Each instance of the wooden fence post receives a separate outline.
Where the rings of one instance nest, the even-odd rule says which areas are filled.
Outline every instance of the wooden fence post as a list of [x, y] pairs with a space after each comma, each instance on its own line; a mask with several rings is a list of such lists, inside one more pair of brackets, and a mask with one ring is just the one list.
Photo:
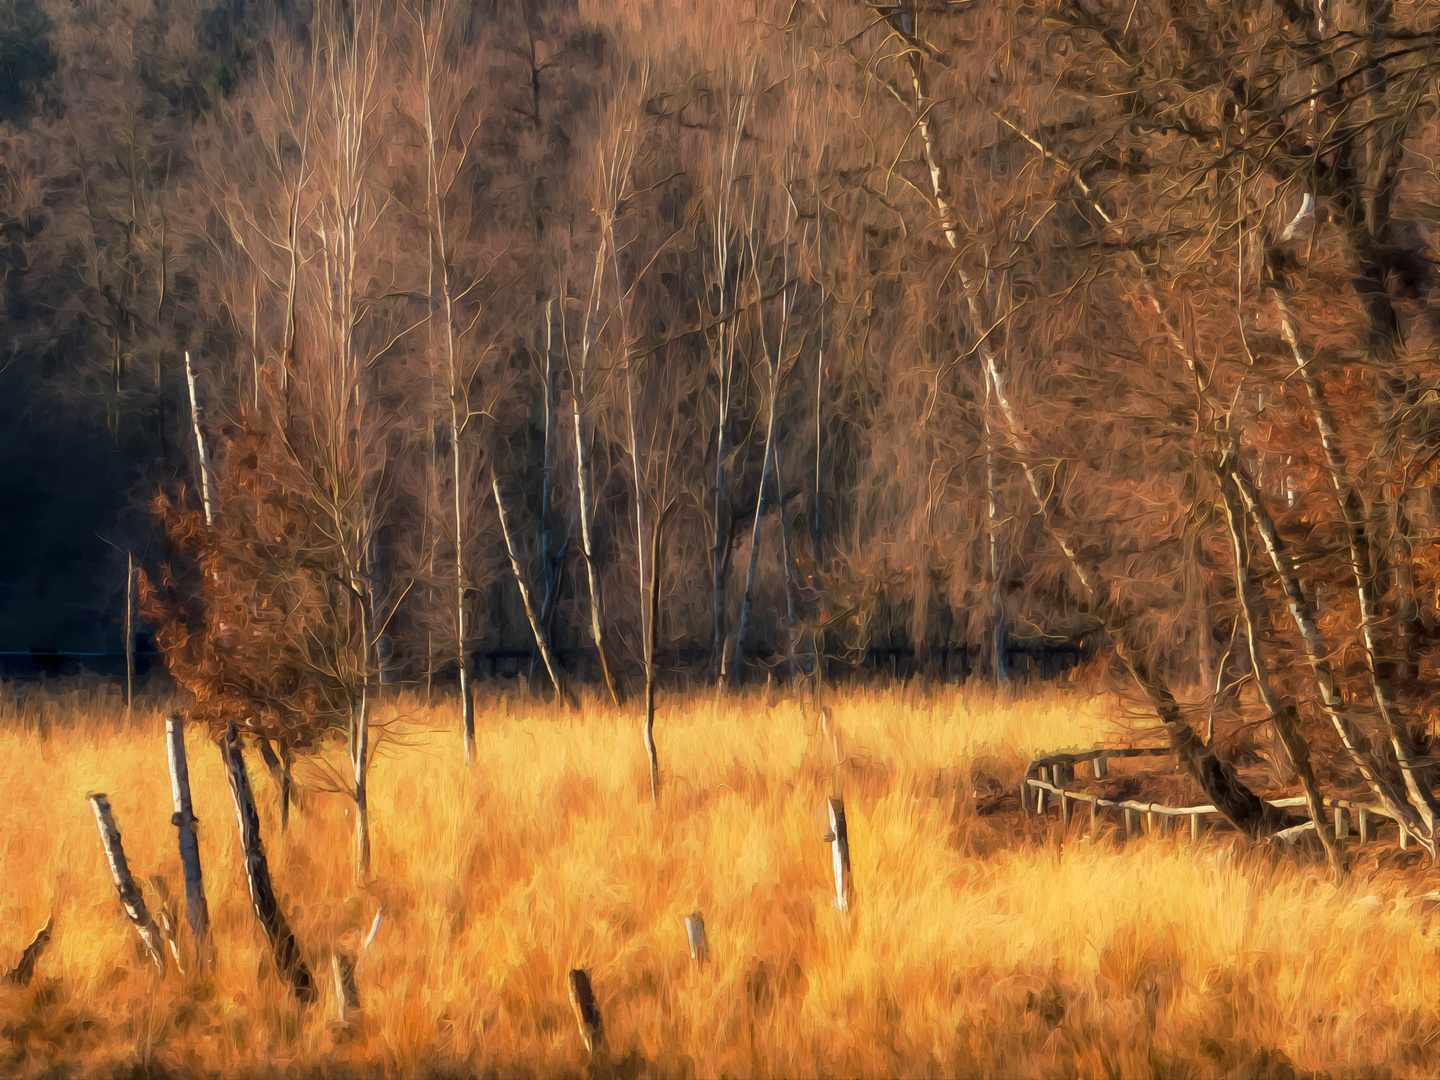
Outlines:
[[576, 969], [569, 972], [569, 993], [572, 1006], [582, 1038], [587, 1050], [593, 1057], [603, 1041], [603, 1022], [595, 1000], [590, 980], [587, 972]]
[[289, 982], [298, 1000], [308, 1004], [318, 997], [311, 973], [300, 955], [298, 944], [277, 903], [260, 834], [259, 820], [236, 729], [232, 722], [220, 746], [237, 812], [242, 850], [253, 907], [270, 943], [281, 976]]
[[1364, 807], [1357, 808], [1357, 820], [1359, 836], [1359, 842], [1362, 844], [1368, 843], [1370, 839], [1370, 815], [1368, 809]]
[[1344, 839], [1349, 837], [1349, 826], [1346, 808], [1338, 806], [1334, 808], [1336, 839]]
[[1092, 763], [1093, 774], [1096, 779], [1105, 779], [1108, 769], [1108, 760], [1106, 756], [1102, 754], [1094, 759]]
[[843, 800], [838, 798], [830, 798], [829, 803], [830, 829], [825, 835], [826, 841], [832, 844], [833, 863], [836, 886], [836, 906], [842, 913], [848, 911], [848, 900], [850, 865], [847, 828]]
[[338, 1020], [342, 1024], [348, 1024], [352, 1013], [360, 1012], [361, 1004], [355, 977], [356, 964], [354, 958], [337, 950], [331, 954], [332, 970], [336, 996], [336, 1008]]
[[1063, 793], [1059, 796], [1062, 826], [1068, 829], [1071, 817], [1071, 799]]
[[[1042, 787], [1036, 787], [1034, 792], [1036, 815], [1041, 817], [1045, 814], [1047, 802], [1047, 790]], [[1041, 783], [1049, 783], [1050, 771], [1048, 767], [1043, 766], [1038, 769], [1038, 778]]]
[[1099, 809], [1098, 800], [1092, 800], [1090, 803], [1090, 827], [1092, 839], [1098, 838], [1098, 813]]
[[7, 985], [23, 987], [28, 985], [32, 979], [39, 959], [51, 939], [54, 919], [52, 915], [44, 926], [24, 951], [17, 965], [6, 974], [3, 981]]
[[1139, 832], [1139, 812], [1128, 807], [1124, 809], [1127, 838], [1132, 840], [1136, 838]]
[[106, 793], [94, 793], [88, 796], [94, 811], [101, 840], [119, 897], [149, 956], [162, 973], [167, 969], [159, 933], [148, 911], [139, 887], [134, 880], [124, 853], [120, 831], [116, 825]]
[[701, 912], [697, 911], [685, 918], [685, 924], [691, 959], [698, 965], [702, 965], [709, 959], [709, 948], [703, 919]]
[[209, 923], [208, 906], [204, 890], [189, 778], [184, 733], [184, 717], [179, 713], [174, 713], [166, 721], [167, 753], [171, 777], [174, 812], [172, 823], [177, 827], [180, 854], [185, 885], [187, 921], [190, 926], [196, 969], [204, 964], [209, 954]]
[[1191, 823], [1191, 838], [1193, 842], [1198, 842], [1200, 838], [1203, 827], [1203, 815], [1196, 813], [1190, 815]]

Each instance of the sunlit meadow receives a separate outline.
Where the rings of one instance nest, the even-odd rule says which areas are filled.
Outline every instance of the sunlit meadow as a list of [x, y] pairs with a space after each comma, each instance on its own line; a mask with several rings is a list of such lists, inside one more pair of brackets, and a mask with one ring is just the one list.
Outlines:
[[[413, 698], [393, 702], [372, 776], [374, 880], [356, 885], [348, 799], [314, 790], [281, 836], [276, 789], [253, 754], [249, 762], [278, 893], [322, 990], [316, 1005], [300, 1007], [281, 985], [248, 901], [230, 795], [218, 751], [194, 730], [188, 745], [217, 959], [208, 973], [159, 976], [145, 961], [113, 890], [85, 793], [108, 791], [132, 867], [152, 907], [183, 896], [159, 711], [148, 710], [124, 728], [117, 698], [98, 691], [7, 699], [0, 714], [0, 772], [5, 838], [0, 848], [0, 968], [8, 969], [52, 913], [55, 937], [30, 987], [0, 987], [0, 1075], [984, 1076], [1428, 1076], [1440, 1072], [1435, 923], [1426, 904], [1395, 902], [1430, 889], [1423, 865], [1401, 872], [1376, 849], [1338, 890], [1319, 867], [1249, 849], [1225, 832], [1122, 842], [1109, 822], [1095, 839], [1079, 818], [1070, 833], [1022, 819], [1013, 795], [1034, 752], [1137, 736], [1109, 701], [1062, 689], [1010, 700], [976, 692], [850, 690], [817, 706], [764, 695], [695, 696], [660, 711], [661, 800], [652, 805], [636, 715], [589, 702], [576, 714], [516, 695], [484, 699], [478, 719], [478, 762], [467, 770], [448, 710]], [[853, 910], [837, 911], [822, 805], [834, 793], [845, 797], [853, 864]], [[590, 970], [606, 1037], [592, 1061], [572, 1017], [565, 977], [572, 967]], [[379, 909], [385, 913], [356, 974], [364, 1011], [341, 1024], [329, 971], [332, 950], [359, 954]], [[713, 960], [692, 965], [682, 918], [703, 913]], [[299, 777], [323, 788], [322, 771], [302, 764]]]

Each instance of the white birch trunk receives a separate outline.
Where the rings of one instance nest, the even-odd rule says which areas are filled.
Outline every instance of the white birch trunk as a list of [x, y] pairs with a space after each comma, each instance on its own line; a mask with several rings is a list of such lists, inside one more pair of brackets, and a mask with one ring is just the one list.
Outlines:
[[96, 793], [88, 796], [94, 812], [100, 837], [118, 896], [150, 959], [162, 973], [167, 969], [159, 931], [149, 913], [139, 886], [133, 879], [123, 848], [122, 839], [106, 795], [102, 793]]

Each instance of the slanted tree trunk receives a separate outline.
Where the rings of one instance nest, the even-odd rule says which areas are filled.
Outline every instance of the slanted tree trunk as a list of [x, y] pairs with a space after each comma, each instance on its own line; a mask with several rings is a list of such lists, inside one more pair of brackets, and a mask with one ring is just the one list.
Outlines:
[[312, 974], [300, 954], [299, 946], [277, 902], [260, 833], [260, 824], [237, 732], [233, 723], [219, 744], [236, 808], [242, 852], [253, 908], [270, 945], [279, 972], [300, 1001], [309, 1004], [318, 997]]
[[1252, 673], [1258, 695], [1301, 782], [1311, 817], [1338, 885], [1344, 872], [1334, 835], [1326, 822], [1324, 805], [1310, 761], [1310, 747], [1296, 726], [1294, 705], [1279, 700], [1271, 682], [1267, 665], [1260, 649], [1261, 624], [1268, 607], [1263, 590], [1252, 567], [1243, 507], [1234, 483], [1225, 476], [1223, 466], [1216, 465], [1215, 471], [1234, 555], [1234, 574], [1240, 610], [1245, 623]]
[[95, 814], [100, 837], [119, 898], [143, 945], [151, 960], [162, 973], [167, 969], [159, 931], [153, 921], [147, 908], [140, 888], [133, 878], [124, 851], [121, 836], [105, 793], [95, 793], [88, 796]]
[[170, 768], [174, 809], [172, 823], [177, 827], [179, 848], [185, 885], [187, 919], [191, 932], [195, 970], [201, 970], [210, 955], [208, 903], [205, 895], [188, 771], [188, 763], [184, 738], [184, 716], [178, 712], [171, 715], [166, 722], [167, 752]]
[[133, 553], [127, 550], [127, 567], [125, 597], [125, 616], [124, 620], [126, 681], [125, 685], [126, 715], [128, 720], [132, 709], [133, 699], [134, 659], [134, 591], [135, 571]]
[[526, 615], [549, 678], [558, 696], [568, 704], [570, 697], [564, 674], [551, 649], [546, 631], [534, 602], [506, 512], [500, 482], [497, 477], [493, 482], [493, 490], [497, 507], [497, 511], [513, 574], [520, 592]]

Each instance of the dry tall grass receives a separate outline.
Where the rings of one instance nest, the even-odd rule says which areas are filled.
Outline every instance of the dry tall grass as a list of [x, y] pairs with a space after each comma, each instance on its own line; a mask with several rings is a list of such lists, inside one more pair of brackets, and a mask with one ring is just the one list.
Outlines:
[[[1056, 691], [1018, 702], [952, 692], [922, 695], [896, 690], [853, 692], [830, 705], [844, 764], [808, 709], [755, 696], [694, 700], [661, 713], [662, 807], [651, 807], [636, 718], [590, 704], [576, 717], [510, 698], [493, 700], [480, 714], [478, 768], [466, 771], [446, 714], [415, 709], [373, 770], [376, 881], [357, 890], [344, 798], [318, 796], [281, 838], [272, 785], [252, 760], [278, 892], [323, 986], [321, 1003], [305, 1011], [285, 995], [250, 910], [219, 753], [192, 733], [190, 753], [218, 962], [203, 984], [148, 970], [110, 885], [85, 792], [108, 790], [136, 876], [181, 889], [160, 722], [152, 712], [122, 735], [114, 696], [0, 704], [0, 769], [5, 839], [0, 848], [0, 966], [7, 967], [53, 911], [56, 937], [29, 989], [0, 988], [0, 1074], [173, 1074], [767, 1076], [1283, 1076], [1293, 1067], [1347, 1076], [1440, 1074], [1434, 920], [1417, 905], [1390, 904], [1398, 890], [1421, 891], [1419, 873], [1366, 867], [1338, 891], [1314, 868], [1248, 854], [1223, 859], [1233, 842], [1217, 834], [1196, 851], [1186, 838], [1088, 842], [1081, 823], [1063, 844], [1053, 823], [1037, 830], [1008, 809], [986, 815], [989, 776], [1012, 792], [1030, 753], [1113, 735], [1105, 704]], [[328, 956], [337, 942], [352, 949], [381, 904], [387, 913], [357, 976], [366, 1011], [348, 1030], [335, 1024]], [[856, 892], [850, 916], [835, 911], [820, 806], [837, 784], [846, 798]], [[589, 967], [606, 1024], [607, 1059], [590, 1065], [567, 1004], [566, 971]], [[698, 971], [689, 963], [682, 916], [698, 908], [705, 915], [714, 962]]]

